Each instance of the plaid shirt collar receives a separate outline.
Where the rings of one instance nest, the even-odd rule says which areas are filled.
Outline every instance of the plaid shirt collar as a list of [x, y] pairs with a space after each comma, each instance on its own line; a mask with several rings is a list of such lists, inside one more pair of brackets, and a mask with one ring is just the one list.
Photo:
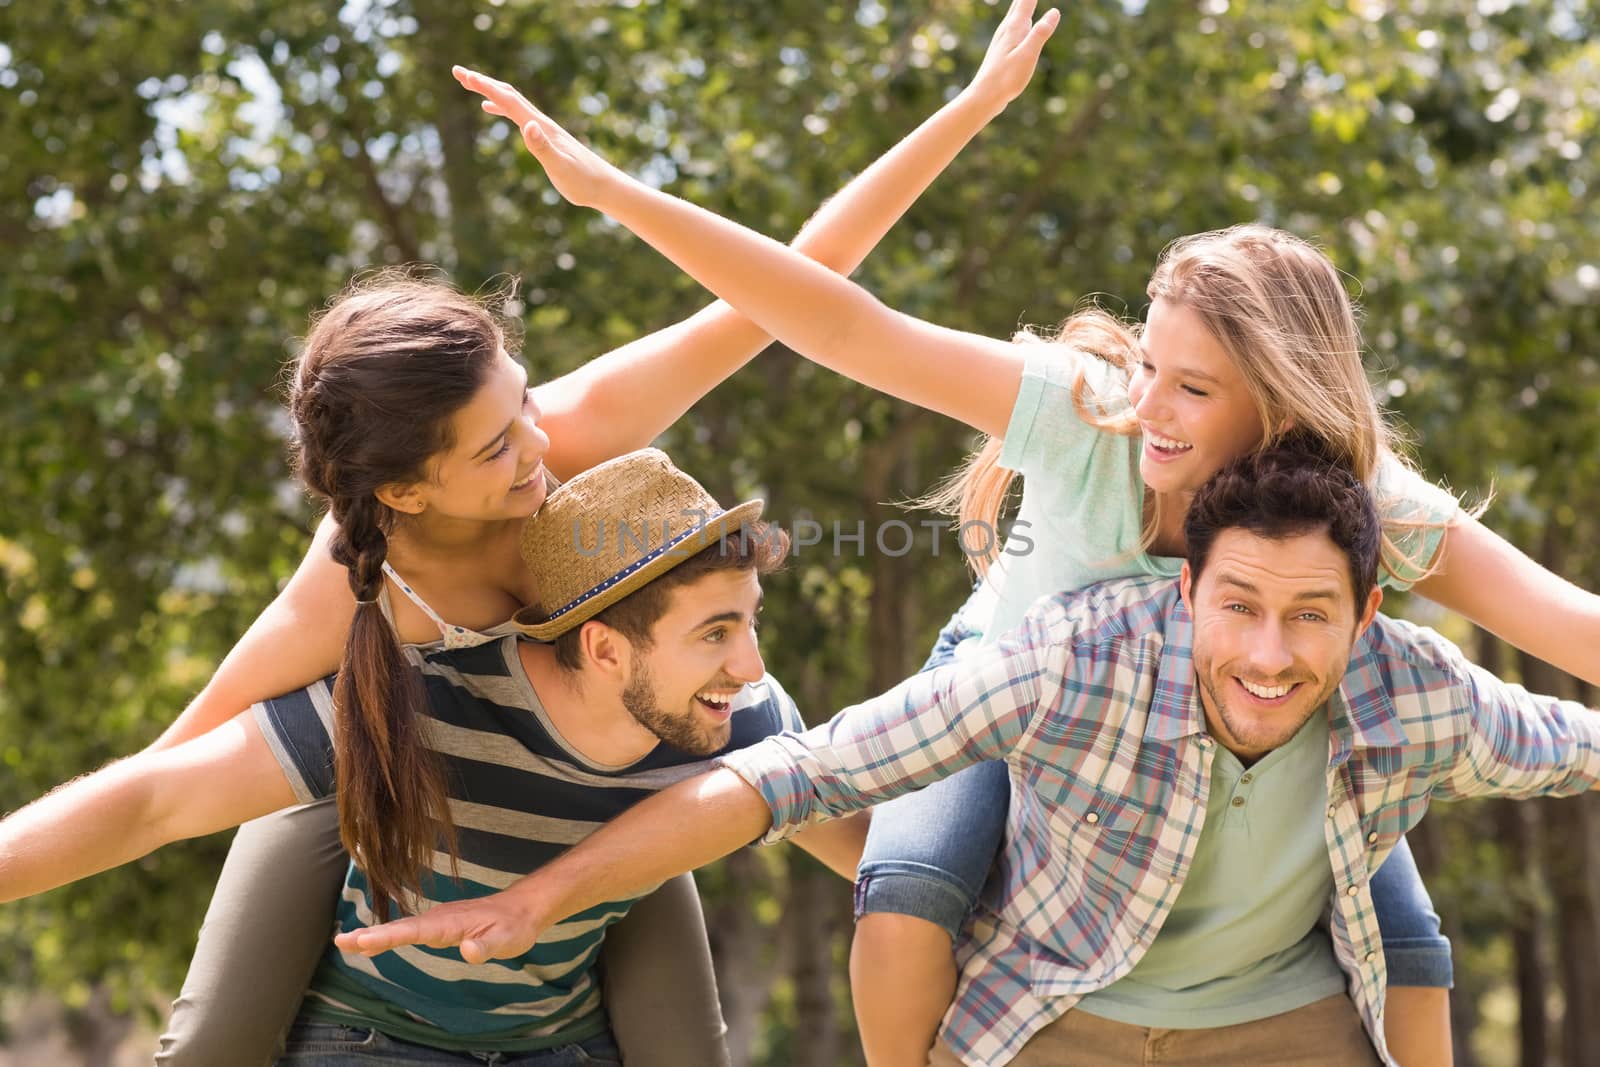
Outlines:
[[1329, 708], [1334, 745], [1331, 766], [1346, 764], [1356, 748], [1363, 750], [1363, 758], [1379, 774], [1393, 774], [1402, 766], [1401, 748], [1408, 743], [1390, 687], [1380, 666], [1377, 631], [1374, 626], [1361, 636], [1353, 648], [1349, 665]]
[[1146, 740], [1169, 741], [1206, 734], [1207, 726], [1197, 687], [1192, 657], [1193, 621], [1181, 598], [1174, 596], [1164, 621], [1163, 637], [1151, 705], [1144, 733]]

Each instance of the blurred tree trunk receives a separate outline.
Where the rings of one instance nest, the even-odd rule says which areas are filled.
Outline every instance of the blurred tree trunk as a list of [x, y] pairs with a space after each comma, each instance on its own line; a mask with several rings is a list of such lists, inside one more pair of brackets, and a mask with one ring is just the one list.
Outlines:
[[[1498, 800], [1501, 809], [1512, 808], [1501, 821], [1502, 835], [1510, 829], [1510, 837], [1501, 838], [1511, 847], [1510, 870], [1517, 872], [1518, 902], [1509, 918], [1517, 954], [1518, 991], [1522, 1005], [1522, 1064], [1548, 1064], [1553, 1047], [1550, 1037], [1550, 964], [1538, 933], [1546, 924], [1535, 882], [1542, 871], [1549, 882], [1550, 869], [1544, 862], [1546, 850], [1538, 847], [1542, 840], [1557, 841], [1541, 830], [1549, 810], [1545, 801]], [[1568, 687], [1565, 677], [1547, 663], [1518, 650], [1517, 665], [1524, 686], [1534, 693], [1560, 693]], [[1554, 927], [1560, 932], [1562, 922], [1557, 914]]]
[[[1540, 857], [1540, 812], [1537, 804], [1500, 798], [1490, 805], [1497, 835], [1507, 851], [1505, 895], [1509, 901], [1506, 918], [1515, 964], [1515, 977], [1519, 1009], [1518, 1035], [1519, 1063], [1525, 1067], [1542, 1067], [1549, 1062], [1551, 1044], [1548, 1011], [1551, 975], [1544, 937], [1545, 919], [1539, 887]], [[1479, 631], [1477, 662], [1492, 673], [1503, 677], [1507, 666], [1504, 644], [1488, 632]], [[1457, 1048], [1470, 1048], [1469, 1034], [1458, 1034]]]
[[761, 855], [748, 847], [732, 854], [723, 861], [725, 877], [735, 889], [707, 901], [706, 915], [708, 932], [718, 983], [723, 1013], [728, 1029], [728, 1046], [733, 1067], [749, 1064], [760, 1021], [771, 997], [771, 966], [763, 949], [764, 935], [754, 911], [755, 902], [770, 889]]
[[[948, 517], [904, 506], [908, 496], [921, 493], [947, 471], [940, 466], [928, 467], [948, 461], [941, 455], [941, 435], [949, 432], [950, 422], [927, 410], [904, 405], [889, 435], [865, 455], [862, 500], [871, 517], [883, 530], [881, 549], [875, 537], [872, 545], [879, 567], [873, 575], [885, 574], [889, 593], [880, 607], [875, 596], [875, 621], [885, 628], [873, 631], [875, 646], [870, 676], [873, 693], [881, 692], [904, 680], [922, 664], [936, 626], [926, 616], [929, 571], [935, 568], [932, 557], [942, 559], [955, 550], [944, 535]], [[905, 487], [916, 487], [910, 494]]]
[[925, 422], [925, 412], [908, 408], [899, 413], [889, 434], [864, 449], [860, 503], [865, 519], [865, 550], [871, 562], [872, 590], [869, 612], [869, 689], [874, 694], [882, 692], [902, 680], [913, 667], [906, 611], [916, 585], [920, 550], [916, 545], [916, 519], [888, 502], [895, 487], [911, 483], [906, 477], [911, 443]]
[[847, 1062], [848, 1027], [843, 1025], [834, 991], [839, 974], [837, 946], [850, 925], [848, 887], [838, 876], [811, 858], [791, 853], [784, 930], [795, 993], [794, 1041], [786, 1067], [838, 1067]]
[[475, 157], [477, 136], [487, 122], [475, 95], [464, 91], [451, 74], [451, 64], [478, 53], [477, 33], [470, 20], [463, 18], [461, 6], [444, 0], [416, 0], [412, 8], [421, 30], [417, 35], [420, 74], [432, 97], [441, 154], [441, 168], [449, 211], [449, 229], [457, 281], [471, 292], [500, 269], [496, 240], [489, 220], [487, 199], [483, 194], [480, 169]]
[[1550, 1062], [1550, 1025], [1548, 1013], [1551, 974], [1543, 936], [1543, 909], [1539, 903], [1537, 876], [1539, 866], [1539, 811], [1537, 805], [1526, 802], [1502, 799], [1493, 803], [1497, 834], [1507, 851], [1508, 884], [1504, 887], [1510, 903], [1507, 924], [1514, 956], [1519, 1009], [1518, 1039], [1519, 1063], [1525, 1067], [1541, 1067]]
[[1592, 846], [1594, 835], [1594, 809], [1591, 795], [1541, 801], [1546, 827], [1546, 869], [1554, 900], [1557, 954], [1566, 1009], [1562, 1027], [1564, 1062], [1571, 1064], [1587, 1063], [1600, 1053], [1600, 1017], [1595, 1010], [1600, 1004], [1600, 934], [1594, 888], [1600, 872]]
[[112, 1006], [109, 990], [103, 985], [96, 985], [82, 1008], [68, 1011], [65, 1015], [65, 1023], [72, 1048], [82, 1054], [84, 1064], [109, 1064], [115, 1060], [119, 1046], [132, 1030], [133, 1021], [129, 1015], [115, 1011]]
[[[1600, 888], [1600, 861], [1596, 854], [1597, 825], [1600, 821], [1593, 794], [1538, 802], [1545, 822], [1545, 869], [1554, 904], [1557, 954], [1565, 1006], [1561, 1030], [1565, 1064], [1588, 1063], [1600, 1050], [1600, 1018], [1593, 1008], [1600, 1004]], [[1543, 690], [1577, 697], [1593, 705], [1594, 687], [1583, 686], [1581, 693], [1573, 681], [1546, 667], [1551, 677], [1528, 687], [1542, 690], [1546, 681], [1567, 683], [1556, 689]]]
[[[1595, 856], [1591, 796], [1542, 800], [1536, 804], [1545, 823], [1544, 869], [1554, 906], [1557, 956], [1565, 1005], [1561, 1030], [1564, 1062], [1578, 1064], [1600, 1051], [1600, 1018], [1593, 1009], [1600, 1004], [1600, 909], [1596, 903], [1596, 887], [1600, 874], [1600, 861]], [[1581, 695], [1577, 680], [1529, 654], [1518, 652], [1524, 686], [1532, 691], [1577, 700]], [[1540, 562], [1557, 573], [1563, 572], [1567, 554], [1563, 529], [1552, 523], [1546, 527], [1539, 553]]]

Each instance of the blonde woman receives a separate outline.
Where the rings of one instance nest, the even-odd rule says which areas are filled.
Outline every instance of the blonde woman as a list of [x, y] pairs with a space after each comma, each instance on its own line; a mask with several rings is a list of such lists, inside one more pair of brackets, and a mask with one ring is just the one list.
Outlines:
[[[1002, 466], [1025, 476], [1021, 511], [1027, 537], [1007, 547], [967, 615], [986, 634], [1002, 633], [1040, 595], [1121, 575], [1176, 574], [1185, 552], [1181, 521], [1193, 492], [1225, 463], [1296, 428], [1313, 431], [1378, 492], [1386, 528], [1385, 581], [1392, 587], [1409, 587], [1569, 672], [1600, 683], [1600, 599], [1551, 574], [1459, 509], [1455, 499], [1409, 471], [1394, 455], [1388, 431], [1363, 373], [1355, 311], [1328, 257], [1294, 236], [1254, 225], [1184, 239], [1166, 251], [1149, 287], [1150, 311], [1141, 330], [1094, 313], [1070, 318], [1054, 336], [999, 340], [936, 326], [889, 309], [864, 290], [762, 236], [634, 180], [598, 158], [506, 84], [458, 67], [461, 84], [487, 98], [486, 110], [512, 118], [562, 196], [613, 217], [794, 350], [864, 384], [963, 421], [991, 438], [954, 490], [968, 519], [995, 517]], [[852, 987], [868, 1060], [876, 1067], [923, 1064], [956, 982], [950, 939], [982, 881], [1004, 821], [1005, 767], [968, 770], [943, 789], [913, 795], [877, 811], [857, 890], [864, 907], [852, 959]], [[1373, 878], [1392, 981], [1386, 1029], [1392, 1052], [1406, 1065], [1449, 1063], [1448, 951], [1408, 853], [1401, 849]], [[1497, 591], [1518, 588], [1514, 604]]]

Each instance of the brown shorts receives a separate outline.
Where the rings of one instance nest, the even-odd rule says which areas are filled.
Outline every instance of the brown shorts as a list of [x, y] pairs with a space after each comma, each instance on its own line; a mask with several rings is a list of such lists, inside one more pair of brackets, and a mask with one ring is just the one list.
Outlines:
[[[1107, 1020], [1079, 1011], [1070, 1011], [1034, 1035], [1007, 1067], [1233, 1067], [1270, 1064], [1276, 1067], [1373, 1067], [1381, 1063], [1351, 1000], [1342, 993], [1267, 1019], [1211, 1029], [1168, 1029], [1139, 1027]], [[932, 1052], [928, 1067], [960, 1067], [962, 1062], [941, 1039]]]

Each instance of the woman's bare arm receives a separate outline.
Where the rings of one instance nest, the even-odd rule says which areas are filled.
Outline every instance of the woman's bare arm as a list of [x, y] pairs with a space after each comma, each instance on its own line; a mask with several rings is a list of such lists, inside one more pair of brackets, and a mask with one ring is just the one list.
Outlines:
[[1472, 517], [1464, 516], [1445, 530], [1434, 572], [1413, 586], [1416, 592], [1480, 625], [1516, 647], [1594, 685], [1600, 685], [1600, 596], [1582, 589], [1539, 564]]
[[[688, 319], [600, 357], [576, 371], [538, 387], [535, 394], [553, 443], [546, 462], [559, 477], [567, 477], [613, 456], [646, 445], [708, 391], [770, 343], [772, 335], [721, 300]], [[1036, 28], [1032, 20], [1034, 0], [1015, 0], [994, 36], [979, 72], [964, 90], [828, 201], [798, 234], [791, 248], [838, 275], [849, 275], [955, 156], [1027, 86], [1055, 19], [1048, 15]], [[485, 110], [524, 125], [536, 114], [527, 101], [505, 84], [482, 78], [462, 82], [486, 97]]]

